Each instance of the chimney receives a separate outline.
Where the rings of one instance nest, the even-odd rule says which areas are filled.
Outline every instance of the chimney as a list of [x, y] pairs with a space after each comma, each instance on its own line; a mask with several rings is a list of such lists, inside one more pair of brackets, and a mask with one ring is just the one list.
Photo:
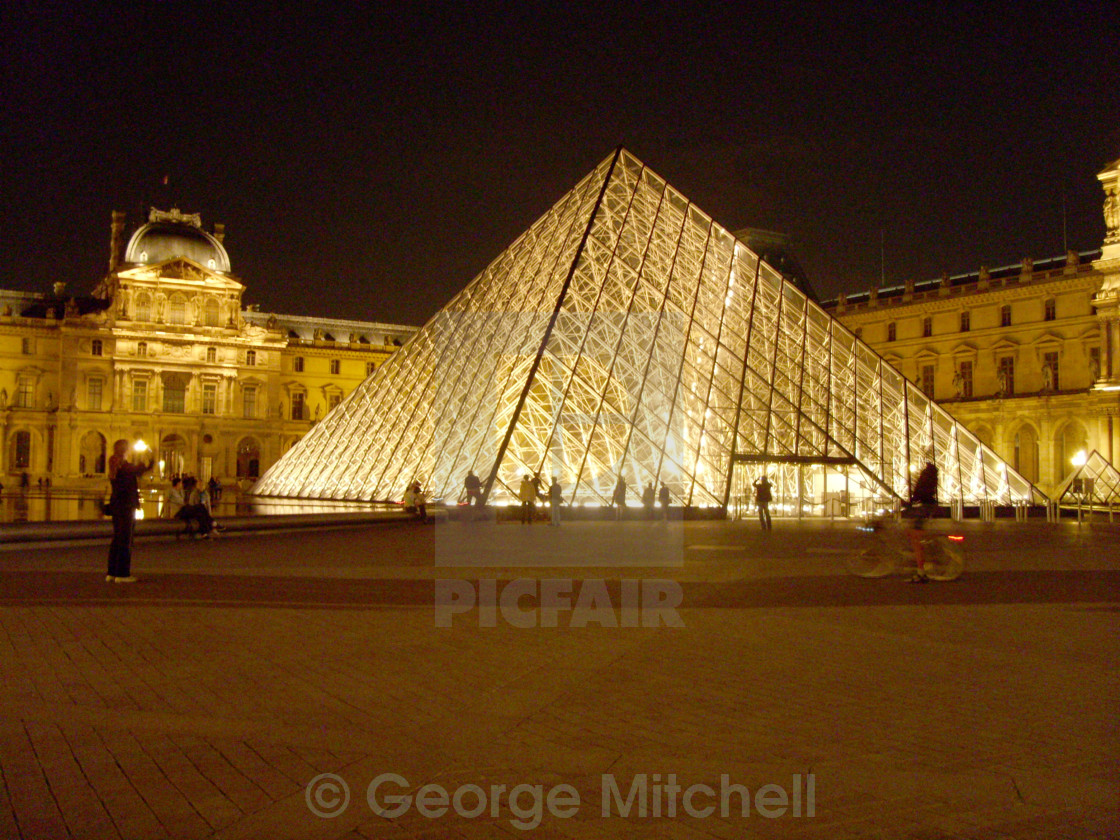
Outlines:
[[225, 226], [223, 223], [215, 223], [213, 233], [214, 237], [220, 244], [224, 244]]
[[111, 272], [115, 271], [123, 256], [123, 250], [122, 235], [124, 226], [125, 214], [119, 211], [112, 211], [111, 216], [111, 234], [110, 247], [109, 270]]

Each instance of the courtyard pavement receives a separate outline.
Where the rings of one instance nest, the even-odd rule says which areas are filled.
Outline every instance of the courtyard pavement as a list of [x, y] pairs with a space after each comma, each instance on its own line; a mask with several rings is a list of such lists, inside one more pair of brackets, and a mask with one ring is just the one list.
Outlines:
[[[571, 522], [560, 526], [449, 522], [230, 536], [207, 542], [145, 541], [135, 547], [135, 585], [104, 582], [104, 544], [0, 549], [0, 838], [638, 838], [1114, 838], [1120, 836], [1120, 524], [964, 523], [969, 568], [957, 582], [911, 586], [902, 576], [870, 581], [845, 575], [843, 559], [867, 538], [850, 524], [776, 522], [768, 535], [749, 522]], [[442, 816], [437, 788], [397, 817], [378, 816], [367, 800], [367, 787], [383, 774], [397, 774], [373, 791], [380, 808], [431, 783], [453, 796]], [[542, 592], [567, 578], [581, 613], [541, 606]], [[669, 598], [661, 612], [630, 608], [646, 584]], [[690, 816], [675, 785], [693, 789]], [[644, 779], [649, 810], [638, 813]], [[468, 591], [484, 606], [466, 610]]]

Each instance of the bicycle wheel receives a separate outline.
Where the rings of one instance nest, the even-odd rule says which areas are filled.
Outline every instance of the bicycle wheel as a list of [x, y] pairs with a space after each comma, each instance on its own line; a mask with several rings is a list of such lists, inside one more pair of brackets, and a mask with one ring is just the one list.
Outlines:
[[889, 574], [894, 564], [890, 555], [880, 545], [873, 545], [860, 550], [847, 557], [846, 564], [849, 572], [858, 576], [870, 578], [876, 578], [885, 576]]
[[938, 581], [948, 581], [956, 579], [962, 572], [964, 567], [964, 550], [944, 537], [938, 537], [925, 545], [923, 553], [924, 565], [924, 571], [930, 579]]

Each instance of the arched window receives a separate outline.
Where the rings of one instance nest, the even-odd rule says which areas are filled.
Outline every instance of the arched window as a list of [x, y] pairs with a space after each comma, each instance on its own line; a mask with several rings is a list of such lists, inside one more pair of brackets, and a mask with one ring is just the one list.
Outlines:
[[179, 325], [186, 324], [186, 302], [184, 297], [180, 295], [175, 295], [169, 300], [168, 323]]
[[217, 300], [213, 298], [208, 298], [205, 303], [204, 308], [204, 320], [205, 326], [211, 327], [215, 327], [219, 326], [219, 305]]
[[141, 341], [136, 344], [136, 350], [137, 356], [143, 357], [147, 356], [148, 347], [147, 342]]
[[79, 472], [84, 475], [89, 474], [101, 474], [105, 472], [106, 462], [106, 440], [101, 434], [95, 431], [90, 431], [81, 439], [79, 458]]
[[257, 363], [257, 354], [255, 350], [248, 350], [246, 353], [246, 366], [255, 366]]

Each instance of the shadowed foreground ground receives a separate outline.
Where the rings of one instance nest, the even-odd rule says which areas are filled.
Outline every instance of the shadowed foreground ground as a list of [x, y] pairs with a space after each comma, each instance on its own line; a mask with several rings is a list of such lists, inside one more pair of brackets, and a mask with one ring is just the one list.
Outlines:
[[[899, 578], [864, 580], [843, 575], [842, 558], [861, 538], [850, 526], [777, 524], [769, 536], [744, 523], [585, 523], [560, 527], [452, 523], [435, 528], [389, 526], [136, 546], [137, 585], [105, 584], [103, 545], [0, 551], [0, 835], [25, 838], [522, 837], [1044, 838], [1117, 836], [1120, 563], [1115, 558], [1120, 526], [967, 525], [970, 571], [955, 583], [914, 586]], [[436, 627], [435, 581], [507, 581], [573, 579], [574, 592], [595, 586], [610, 598], [614, 624], [626, 624], [625, 580], [666, 580], [680, 586], [679, 626], [572, 626], [572, 613], [560, 610], [556, 627], [480, 626], [478, 611], [453, 616], [451, 627]], [[524, 791], [516, 812], [503, 800], [494, 815], [425, 817], [414, 808], [392, 820], [375, 815], [365, 799], [368, 783], [385, 772], [403, 776], [410, 793], [433, 781], [451, 793], [461, 786], [572, 786], [581, 803], [567, 819], [543, 811], [535, 830], [533, 789]], [[719, 804], [721, 775], [755, 793], [768, 783], [789, 792], [813, 776], [813, 814], [764, 816], [753, 797], [745, 818], [736, 793], [730, 815], [686, 816], [677, 795], [677, 816], [600, 815], [604, 773], [626, 794], [635, 778], [648, 781], [652, 814], [655, 783], [708, 784], [716, 796], [697, 792], [693, 805]], [[540, 618], [535, 596], [521, 600], [519, 615]], [[467, 791], [460, 804], [468, 813], [476, 794]]]

